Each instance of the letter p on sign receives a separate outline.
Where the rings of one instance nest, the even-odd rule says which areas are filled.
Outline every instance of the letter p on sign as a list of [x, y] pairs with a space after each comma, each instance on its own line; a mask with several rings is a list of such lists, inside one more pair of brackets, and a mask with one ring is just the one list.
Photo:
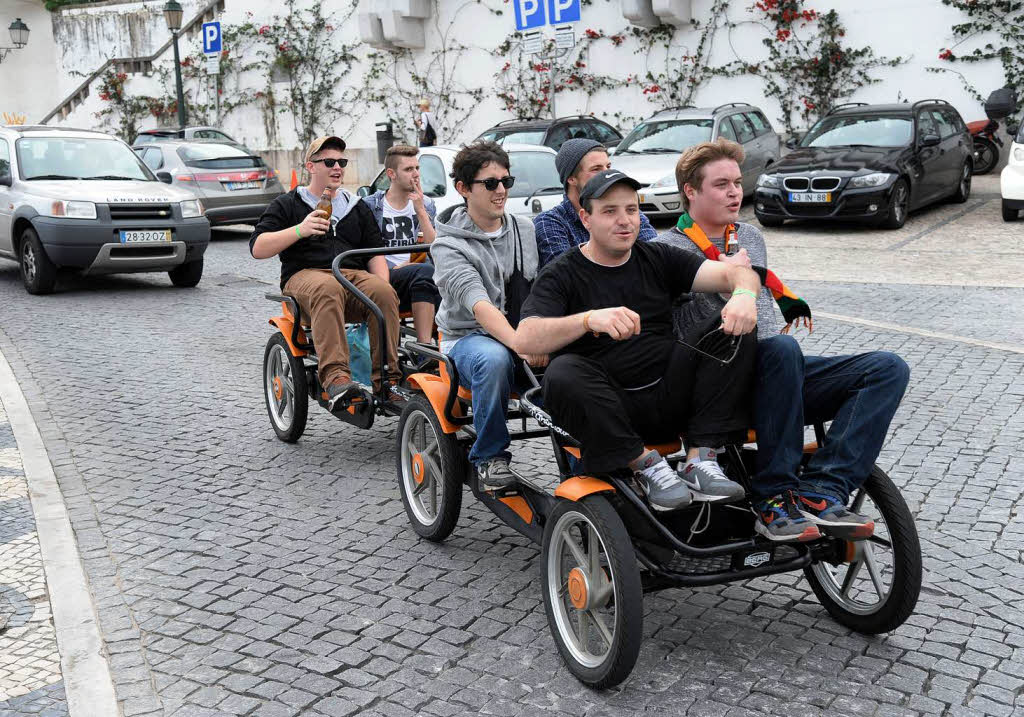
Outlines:
[[553, 25], [575, 22], [579, 21], [581, 18], [580, 0], [547, 0], [548, 6], [548, 20]]
[[516, 25], [516, 30], [524, 30], [542, 26], [546, 24], [544, 0], [513, 0], [514, 4]]
[[202, 41], [204, 54], [219, 54], [222, 50], [222, 42], [221, 27], [219, 21], [204, 23], [202, 26]]

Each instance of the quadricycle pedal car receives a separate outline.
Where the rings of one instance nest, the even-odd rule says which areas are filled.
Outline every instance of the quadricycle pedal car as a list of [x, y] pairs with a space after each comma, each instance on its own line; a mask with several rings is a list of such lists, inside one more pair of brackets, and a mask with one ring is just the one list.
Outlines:
[[[413, 341], [404, 326], [399, 358], [403, 385], [365, 393], [365, 399], [334, 415], [358, 427], [370, 428], [376, 415], [398, 416], [395, 457], [400, 494], [413, 531], [429, 541], [443, 542], [457, 526], [465, 486], [503, 522], [541, 546], [541, 586], [548, 623], [558, 650], [570, 671], [583, 683], [595, 689], [612, 687], [629, 676], [637, 660], [643, 637], [643, 594], [670, 588], [718, 585], [802, 569], [820, 603], [837, 622], [859, 633], [876, 634], [895, 630], [912, 614], [921, 589], [922, 555], [912, 513], [892, 480], [877, 465], [851, 500], [851, 510], [874, 518], [874, 534], [866, 540], [846, 541], [826, 535], [812, 542], [775, 543], [754, 532], [755, 516], [748, 500], [727, 504], [695, 503], [686, 509], [665, 513], [652, 511], [627, 469], [606, 475], [582, 475], [575, 469], [581, 446], [539, 407], [540, 382], [527, 365], [521, 367], [531, 387], [511, 400], [507, 417], [513, 442], [539, 438], [550, 439], [557, 468], [557, 486], [551, 489], [536, 477], [520, 476], [516, 485], [500, 492], [482, 491], [467, 456], [474, 439], [470, 393], [460, 386], [454, 362], [434, 346]], [[283, 304], [284, 314], [270, 320], [278, 330], [268, 341], [264, 362], [265, 397], [273, 428], [282, 441], [297, 441], [305, 427], [308, 396], [327, 406], [316, 378], [316, 360], [308, 330], [301, 327], [297, 305], [286, 296], [267, 295]], [[728, 476], [750, 490], [756, 455], [756, 436], [750, 435], [746, 444], [728, 446], [719, 459]], [[381, 310], [342, 277], [338, 266], [347, 255], [382, 254], [387, 250], [357, 250], [340, 255], [332, 266], [336, 278], [369, 308], [371, 316], [383, 326]], [[652, 447], [677, 466], [682, 441]], [[814, 425], [816, 440], [804, 447], [806, 459], [825, 441], [824, 426]]]

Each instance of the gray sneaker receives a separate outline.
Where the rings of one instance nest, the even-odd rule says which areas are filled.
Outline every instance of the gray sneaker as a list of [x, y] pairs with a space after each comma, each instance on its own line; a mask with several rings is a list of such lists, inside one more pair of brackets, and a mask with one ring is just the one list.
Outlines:
[[694, 501], [713, 502], [729, 502], [742, 499], [745, 495], [745, 491], [742, 486], [726, 477], [720, 465], [715, 461], [702, 461], [700, 462], [687, 462], [679, 467], [679, 476], [691, 491]]
[[496, 458], [478, 465], [477, 469], [478, 479], [481, 490], [488, 491], [501, 490], [507, 488], [516, 482], [516, 476], [510, 469], [508, 461], [503, 458]]
[[692, 501], [691, 491], [664, 459], [662, 458], [634, 474], [636, 479], [646, 494], [651, 507], [659, 511], [670, 511], [687, 507]]
[[359, 384], [351, 381], [340, 381], [328, 385], [325, 390], [328, 395], [328, 410], [334, 413], [343, 410], [355, 399], [360, 397], [362, 393]]

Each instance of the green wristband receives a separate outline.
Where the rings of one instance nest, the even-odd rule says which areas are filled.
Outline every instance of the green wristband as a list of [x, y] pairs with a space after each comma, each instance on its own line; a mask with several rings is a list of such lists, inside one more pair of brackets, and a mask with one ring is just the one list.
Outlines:
[[744, 288], [737, 288], [733, 290], [732, 295], [734, 297], [738, 295], [744, 295], [749, 296], [757, 300], [757, 294], [754, 292]]
[[303, 238], [301, 233], [300, 231], [299, 224], [294, 227], [296, 235], [299, 239]]

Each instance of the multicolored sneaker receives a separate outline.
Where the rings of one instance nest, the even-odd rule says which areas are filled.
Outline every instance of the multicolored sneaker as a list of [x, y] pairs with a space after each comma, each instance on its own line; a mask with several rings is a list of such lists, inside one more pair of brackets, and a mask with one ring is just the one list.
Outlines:
[[847, 540], [860, 540], [873, 536], [874, 524], [870, 518], [853, 512], [847, 509], [845, 503], [830, 495], [811, 492], [801, 492], [799, 499], [799, 508], [801, 513], [817, 525], [829, 535]]
[[791, 490], [755, 503], [754, 507], [757, 517], [754, 528], [756, 532], [769, 540], [778, 542], [791, 541], [805, 542], [820, 538], [821, 534], [814, 523], [802, 513]]

